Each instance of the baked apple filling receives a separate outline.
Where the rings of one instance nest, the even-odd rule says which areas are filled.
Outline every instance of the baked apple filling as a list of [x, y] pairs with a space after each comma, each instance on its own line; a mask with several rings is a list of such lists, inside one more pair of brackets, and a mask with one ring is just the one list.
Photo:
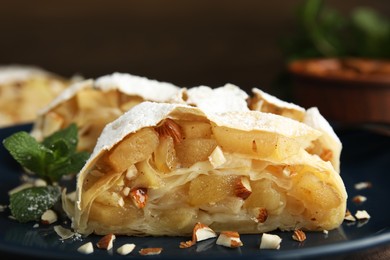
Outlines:
[[[329, 230], [337, 227], [344, 217], [346, 194], [342, 181], [331, 165], [320, 158], [306, 152], [304, 148], [307, 142], [304, 135], [293, 137], [281, 133], [257, 129], [247, 130], [235, 128], [204, 116], [189, 116], [185, 114], [170, 113], [161, 120], [123, 136], [116, 144], [100, 153], [87, 164], [79, 179], [78, 190], [79, 197], [76, 207], [74, 226], [79, 233], [143, 235], [189, 235], [197, 222], [203, 223], [218, 231], [234, 229], [241, 233], [253, 233], [264, 232], [276, 229], [289, 230], [300, 228], [307, 230]], [[194, 114], [198, 113], [197, 109], [183, 106]], [[294, 122], [294, 127], [298, 127], [302, 123]], [[113, 122], [111, 130], [117, 130]], [[153, 104], [152, 109], [159, 105]]]

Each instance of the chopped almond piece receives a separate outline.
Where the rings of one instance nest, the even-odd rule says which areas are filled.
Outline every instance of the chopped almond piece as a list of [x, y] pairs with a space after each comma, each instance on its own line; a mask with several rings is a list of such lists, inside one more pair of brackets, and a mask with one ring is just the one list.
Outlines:
[[147, 189], [145, 188], [137, 188], [130, 191], [131, 199], [132, 197], [133, 201], [137, 207], [138, 208], [140, 209], [145, 207], [147, 200], [148, 196], [147, 193]]
[[306, 235], [302, 230], [298, 229], [294, 230], [294, 232], [292, 236], [293, 239], [297, 241], [302, 242], [305, 240], [306, 240]]
[[217, 235], [213, 230], [206, 225], [199, 222], [194, 226], [193, 231], [192, 240], [181, 242], [179, 246], [181, 248], [187, 248], [192, 246], [198, 242], [212, 238], [215, 238]]
[[365, 188], [370, 188], [372, 187], [372, 183], [370, 182], [359, 182], [361, 183], [356, 183], [355, 185], [355, 189], [358, 190], [367, 189]]
[[366, 197], [361, 195], [356, 195], [358, 196], [353, 197], [352, 201], [357, 204], [360, 204], [366, 201], [367, 199]]
[[180, 242], [180, 243], [179, 247], [182, 248], [188, 248], [194, 245], [196, 243], [192, 240], [187, 240], [189, 241]]
[[218, 145], [213, 151], [208, 158], [210, 162], [214, 168], [217, 168], [222, 165], [226, 162], [226, 159], [221, 148]]
[[282, 240], [278, 235], [263, 233], [261, 240], [260, 247], [260, 249], [280, 249], [280, 245]]
[[104, 236], [97, 242], [96, 246], [101, 249], [103, 249], [110, 250], [113, 246], [113, 242], [116, 238], [114, 234], [108, 234]]
[[248, 198], [251, 195], [252, 191], [248, 177], [241, 176], [243, 177], [239, 178], [238, 179], [234, 189], [234, 192], [236, 196], [241, 198], [244, 200]]
[[122, 189], [122, 193], [124, 196], [128, 196], [130, 193], [130, 188], [129, 187], [125, 187]]
[[221, 245], [226, 247], [235, 248], [242, 246], [244, 245], [240, 239], [240, 236], [238, 232], [232, 231], [224, 231], [222, 232], [221, 232], [216, 242], [217, 245]]
[[198, 242], [212, 238], [213, 238], [217, 237], [216, 233], [209, 227], [206, 225], [198, 222], [195, 226], [193, 230], [193, 241]]
[[268, 212], [266, 208], [258, 208], [258, 212], [255, 218], [254, 216], [252, 219], [253, 220], [257, 223], [263, 223], [267, 220], [268, 216]]
[[355, 217], [353, 216], [349, 210], [347, 210], [345, 214], [344, 220], [351, 221], [353, 222], [356, 221]]
[[87, 242], [89, 243], [84, 244], [77, 249], [78, 252], [85, 254], [90, 254], [94, 252], [93, 246], [92, 242]]
[[44, 224], [48, 225], [53, 223], [57, 221], [58, 218], [56, 213], [53, 210], [49, 209], [50, 210], [47, 210], [42, 214], [41, 219], [42, 224]]
[[135, 244], [125, 244], [123, 245], [117, 249], [117, 253], [123, 255], [127, 255], [133, 251], [135, 247]]
[[171, 119], [167, 118], [168, 119], [165, 119], [161, 125], [156, 128], [156, 130], [161, 137], [167, 136], [171, 136], [173, 139], [175, 143], [179, 143], [183, 140], [183, 136], [181, 127], [176, 122]]
[[139, 252], [139, 254], [144, 255], [159, 255], [162, 251], [164, 249], [160, 248], [142, 248]]
[[360, 220], [367, 219], [371, 218], [370, 217], [370, 216], [366, 210], [358, 210], [355, 215], [356, 218]]

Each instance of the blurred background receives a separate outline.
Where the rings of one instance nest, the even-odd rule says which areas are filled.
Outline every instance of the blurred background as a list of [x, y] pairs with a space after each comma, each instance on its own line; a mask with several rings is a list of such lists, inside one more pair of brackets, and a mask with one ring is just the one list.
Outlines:
[[[228, 82], [235, 84], [248, 91], [254, 86], [276, 94], [283, 85], [283, 72], [287, 58], [280, 48], [295, 28], [297, 8], [302, 2], [297, 0], [289, 1], [282, 0], [264, 1], [247, 0], [243, 1], [220, 0], [208, 1], [189, 0], [185, 1], [172, 0], [158, 1], [99, 1], [93, 0], [73, 1], [0, 1], [0, 65], [15, 64], [36, 65], [66, 77], [77, 74], [87, 77], [95, 77], [114, 72], [124, 72], [173, 83], [180, 86], [190, 86], [205, 85], [216, 87]], [[386, 0], [374, 0], [370, 1], [356, 0], [325, 0], [326, 4], [336, 9], [342, 14], [348, 14], [356, 6], [366, 6], [374, 8], [386, 17], [390, 16], [390, 3]]]

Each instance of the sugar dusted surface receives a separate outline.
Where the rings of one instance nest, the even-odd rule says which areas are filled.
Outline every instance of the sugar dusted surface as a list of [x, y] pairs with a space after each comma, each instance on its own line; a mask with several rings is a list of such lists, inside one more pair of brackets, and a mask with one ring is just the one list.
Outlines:
[[180, 88], [170, 83], [163, 82], [129, 74], [121, 73], [116, 72], [110, 75], [103, 76], [96, 79], [95, 86], [97, 88], [106, 91], [113, 89], [117, 89], [121, 92], [130, 95], [136, 95], [141, 97], [147, 100], [159, 102], [164, 102], [168, 101], [171, 97], [176, 95], [180, 90]]
[[292, 119], [273, 114], [268, 113], [264, 113], [256, 111], [243, 111], [241, 112], [221, 113], [213, 115], [210, 115], [210, 119], [218, 125], [237, 129], [245, 131], [250, 131], [254, 130], [278, 133], [288, 137], [294, 137], [306, 135], [312, 135], [318, 137], [321, 133], [311, 127], [299, 122]]
[[91, 157], [102, 150], [109, 149], [121, 140], [127, 135], [135, 132], [140, 129], [144, 127], [154, 126], [160, 121], [165, 118], [168, 114], [176, 108], [184, 105], [177, 105], [164, 103], [144, 102], [125, 113], [116, 120], [106, 125], [106, 126], [103, 130], [101, 135], [98, 139], [96, 146], [93, 153]]
[[284, 101], [261, 90], [256, 88], [253, 88], [252, 91], [254, 94], [260, 97], [269, 103], [273, 104], [279, 107], [284, 108], [297, 110], [303, 112], [305, 111], [305, 109], [295, 104]]
[[161, 102], [167, 102], [175, 96], [179, 95], [180, 89], [172, 84], [148, 79], [149, 78], [122, 73], [115, 73], [103, 76], [96, 79], [97, 80], [89, 79], [74, 83], [63, 91], [47, 106], [38, 113], [42, 115], [46, 113], [58, 105], [72, 98], [80, 91], [87, 88], [94, 88], [105, 92], [108, 91], [117, 89], [121, 92], [128, 95], [139, 96], [146, 100]]
[[52, 75], [39, 67], [32, 66], [12, 65], [9, 66], [0, 66], [0, 84], [5, 84], [16, 81], [22, 81], [30, 79], [31, 77], [38, 76], [47, 76]]
[[194, 105], [205, 111], [219, 113], [217, 112], [240, 111], [249, 111], [246, 100], [249, 97], [247, 93], [242, 90], [238, 87], [232, 84], [226, 84], [225, 86], [213, 89], [209, 87], [205, 86], [194, 87], [187, 90], [187, 97], [188, 95], [187, 104]]

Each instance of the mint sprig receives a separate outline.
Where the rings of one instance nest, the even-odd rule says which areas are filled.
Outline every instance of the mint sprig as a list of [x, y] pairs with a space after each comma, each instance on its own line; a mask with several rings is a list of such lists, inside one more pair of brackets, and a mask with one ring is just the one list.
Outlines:
[[59, 186], [46, 186], [44, 187], [33, 187], [21, 190], [21, 191], [11, 194], [10, 199], [10, 209], [12, 214], [18, 221], [23, 223], [30, 221], [39, 220], [43, 213], [47, 210], [53, 207], [58, 200], [60, 196], [61, 192]]
[[35, 140], [31, 135], [24, 131], [18, 132], [3, 140], [3, 144], [17, 162], [19, 163], [30, 172], [34, 173], [51, 184], [60, 180], [62, 176], [69, 174], [76, 173], [82, 168], [88, 158], [89, 154], [85, 152], [77, 152], [77, 142], [78, 144], [77, 127], [75, 124], [71, 124], [70, 126], [47, 137], [40, 143]]
[[61, 192], [59, 186], [52, 185], [62, 179], [62, 176], [79, 172], [84, 165], [89, 155], [87, 152], [77, 152], [78, 136], [76, 124], [73, 124], [68, 127], [53, 134], [47, 137], [41, 142], [34, 139], [29, 133], [22, 131], [14, 134], [3, 140], [3, 144], [17, 162], [23, 167], [40, 178], [45, 180], [49, 185], [44, 187], [33, 187], [24, 189], [10, 195], [10, 209], [12, 214], [18, 221], [23, 222], [38, 220], [45, 211], [53, 207], [58, 200]]

